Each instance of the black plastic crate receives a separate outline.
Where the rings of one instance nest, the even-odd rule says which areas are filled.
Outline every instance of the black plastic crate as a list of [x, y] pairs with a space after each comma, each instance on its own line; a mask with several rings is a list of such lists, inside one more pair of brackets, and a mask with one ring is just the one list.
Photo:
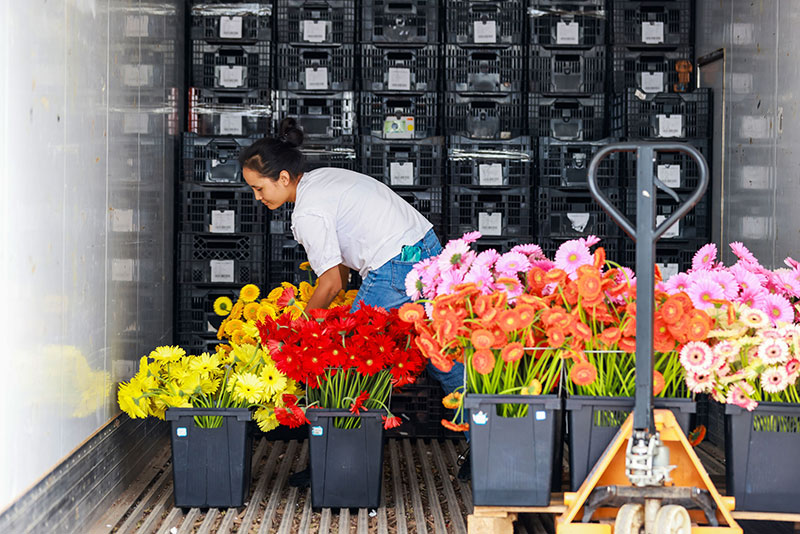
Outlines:
[[257, 233], [262, 234], [266, 232], [270, 213], [261, 203], [255, 200], [252, 190], [248, 187], [224, 188], [190, 184], [185, 184], [180, 187], [178, 228], [180, 232], [201, 233], [206, 232], [224, 234], [246, 234]]
[[279, 90], [302, 91], [351, 91], [354, 87], [355, 45], [347, 44], [322, 48], [316, 47], [300, 47], [288, 44], [278, 44], [277, 48], [276, 61], [276, 85]]
[[[526, 236], [516, 236], [512, 238], [482, 237], [475, 242], [475, 248], [477, 252], [482, 252], [489, 249], [495, 249], [500, 253], [504, 253], [508, 252], [517, 245], [535, 243], [535, 241], [532, 236], [528, 235]], [[463, 234], [449, 236], [449, 238], [460, 238]]]
[[312, 170], [323, 167], [333, 167], [354, 170], [358, 170], [358, 155], [354, 146], [342, 146], [335, 144], [327, 144], [303, 143], [302, 150], [306, 160], [306, 171]]
[[631, 49], [627, 47], [616, 46], [611, 49], [612, 78], [613, 82], [612, 90], [616, 93], [625, 93], [628, 88], [638, 89], [645, 93], [678, 92], [690, 92], [694, 86], [695, 75], [693, 66], [694, 58], [694, 49], [690, 46], [683, 46], [673, 50], [637, 49]]
[[192, 42], [192, 84], [198, 87], [217, 89], [232, 89], [236, 90], [251, 89], [266, 89], [270, 88], [271, 56], [271, 42], [259, 42], [251, 44], [226, 43], [220, 44], [211, 44], [197, 40]]
[[293, 237], [291, 233], [270, 233], [269, 260], [270, 267], [268, 277], [268, 281], [271, 286], [276, 286], [285, 281], [298, 285], [302, 281], [309, 281], [309, 272], [299, 270], [300, 263], [308, 261], [305, 249]]
[[439, 67], [439, 49], [437, 45], [430, 45], [414, 48], [390, 48], [380, 47], [367, 43], [360, 44], [361, 52], [361, 83], [364, 91], [393, 91], [434, 92], [438, 89]]
[[[700, 182], [700, 173], [698, 164], [691, 156], [682, 152], [664, 152], [660, 151], [655, 153], [655, 159], [652, 163], [652, 173], [668, 186], [676, 190], [695, 190]], [[635, 153], [620, 153], [624, 161], [624, 173], [628, 184], [635, 186], [637, 178], [637, 161]], [[709, 141], [705, 139], [692, 139], [687, 142], [699, 150], [707, 159], [710, 155], [708, 149]]]
[[277, 91], [274, 96], [273, 105], [273, 122], [276, 130], [281, 118], [288, 117], [295, 117], [308, 139], [320, 139], [337, 140], [344, 144], [352, 144], [354, 132], [354, 96], [352, 92], [344, 92], [309, 94], [303, 94], [286, 91]]
[[447, 91], [467, 93], [496, 93], [519, 92], [523, 89], [524, 69], [523, 48], [518, 45], [502, 47], [466, 47], [459, 45], [445, 45], [445, 67], [444, 76]]
[[[620, 263], [622, 265], [633, 269], [634, 265], [627, 265], [622, 261], [623, 239], [617, 238], [602, 238], [598, 244], [590, 249], [594, 251], [598, 247], [603, 247], [609, 260]], [[533, 242], [539, 245], [547, 258], [553, 260], [558, 249], [565, 242], [575, 239], [575, 237], [558, 237], [540, 236]]]
[[[659, 243], [671, 239], [703, 239], [710, 240], [711, 236], [709, 205], [709, 196], [707, 192], [696, 205], [681, 219], [671, 227], [661, 236]], [[656, 225], [660, 225], [668, 217], [677, 210], [678, 204], [664, 192], [657, 192], [656, 207]], [[627, 189], [626, 213], [628, 220], [636, 221], [636, 189]], [[679, 193], [683, 203], [690, 196], [691, 192]]]
[[366, 136], [361, 139], [361, 172], [385, 183], [393, 188], [421, 187], [442, 186], [442, 172], [443, 138], [437, 137], [412, 141], [388, 141], [374, 136]]
[[399, 427], [386, 431], [388, 437], [444, 438], [452, 438], [463, 437], [463, 433], [456, 433], [446, 429], [441, 424], [442, 419], [451, 420], [455, 411], [444, 408], [442, 401], [445, 394], [440, 383], [429, 375], [424, 369], [415, 382], [393, 390], [390, 402], [392, 413], [403, 419], [403, 424]]
[[694, 41], [693, 23], [694, 17], [694, 2], [690, 0], [612, 0], [612, 42], [617, 45], [636, 46], [684, 46], [691, 45]]
[[438, 187], [433, 187], [422, 190], [397, 190], [396, 193], [423, 215], [426, 219], [432, 223], [437, 234], [441, 235], [440, 231], [443, 227], [443, 207], [442, 188]]
[[421, 139], [437, 135], [438, 94], [434, 93], [410, 94], [382, 94], [365, 92], [361, 94], [360, 112], [361, 134], [381, 137], [385, 139]]
[[397, 2], [393, 0], [362, 0], [361, 40], [365, 43], [394, 44], [406, 45], [411, 44], [433, 44], [438, 43], [438, 2], [434, 0], [413, 0], [405, 2]]
[[532, 181], [532, 156], [534, 152], [530, 137], [524, 136], [504, 141], [482, 141], [459, 137], [448, 138], [447, 183], [452, 186], [483, 187], [511, 187], [530, 186]]
[[606, 49], [603, 45], [583, 50], [567, 49], [552, 49], [534, 45], [529, 48], [529, 89], [530, 93], [549, 94], [593, 94], [604, 93], [606, 89]]
[[552, 137], [563, 140], [586, 141], [601, 139], [606, 137], [607, 126], [606, 99], [603, 94], [584, 97], [550, 97], [539, 95], [529, 95], [529, 118], [532, 137]]
[[241, 42], [246, 41], [272, 41], [272, 5], [267, 3], [261, 4], [254, 3], [238, 4], [232, 3], [198, 3], [191, 8], [191, 21], [192, 25], [190, 35], [192, 40], [203, 40], [212, 42], [225, 41]]
[[[552, 238], [559, 238], [563, 237], [572, 238], [585, 237], [589, 235], [618, 238], [622, 235], [622, 230], [610, 218], [588, 190], [564, 190], [541, 187], [537, 189], [537, 204], [536, 208], [537, 226], [537, 235]], [[626, 204], [619, 188], [607, 188], [602, 191], [615, 206], [622, 210]]]
[[194, 182], [229, 186], [233, 184], [239, 185], [244, 183], [241, 173], [241, 168], [238, 162], [238, 155], [241, 150], [251, 145], [258, 138], [218, 137], [204, 137], [191, 133], [185, 133], [183, 139], [183, 180], [187, 182]]
[[176, 315], [177, 315], [176, 332], [179, 337], [191, 334], [215, 334], [225, 317], [217, 315], [214, 311], [213, 305], [217, 298], [228, 297], [235, 303], [241, 286], [229, 285], [199, 286], [188, 284], [178, 284], [177, 289], [178, 297]]
[[199, 355], [205, 352], [213, 354], [217, 345], [226, 344], [228, 340], [221, 340], [217, 339], [215, 334], [203, 334], [191, 332], [177, 332], [175, 337], [177, 345], [184, 349], [188, 354]]
[[522, 44], [524, 40], [524, 0], [506, 0], [499, 2], [484, 0], [445, 0], [445, 11], [446, 42], [455, 44], [478, 45]]
[[501, 95], [481, 95], [467, 96], [447, 92], [445, 110], [445, 130], [450, 135], [454, 135], [476, 139], [509, 139], [526, 135], [527, 120], [523, 103], [523, 96], [519, 93], [512, 93]]
[[[589, 164], [592, 158], [603, 146], [620, 141], [614, 138], [609, 138], [598, 141], [585, 141], [581, 142], [563, 141], [552, 138], [540, 138], [538, 149], [538, 169], [539, 185], [544, 187], [588, 190], [587, 173]], [[601, 188], [614, 187], [625, 187], [628, 183], [626, 179], [627, 175], [621, 162], [624, 156], [619, 153], [612, 153], [604, 158], [598, 168], [597, 183]]]
[[[660, 239], [656, 244], [655, 261], [661, 269], [662, 277], [665, 281], [678, 272], [687, 270], [691, 268], [693, 256], [701, 247], [709, 242], [705, 237], [698, 239]], [[635, 241], [626, 237], [623, 240], [623, 255], [619, 261], [624, 266], [635, 268], [636, 256]]]
[[216, 136], [223, 135], [263, 137], [270, 134], [270, 124], [271, 112], [269, 91], [263, 90], [231, 91], [222, 91], [211, 89], [193, 88], [189, 89], [189, 131], [204, 136]]
[[586, 1], [580, 0], [566, 1], [554, 0], [550, 1], [532, 0], [528, 8], [528, 15], [530, 19], [530, 44], [535, 45], [541, 45], [551, 47], [585, 47], [604, 46], [607, 41], [606, 37], [607, 27], [607, 12], [605, 6], [605, 0], [596, 0]]
[[612, 119], [612, 135], [634, 139], [695, 138], [709, 138], [712, 134], [712, 110], [713, 96], [711, 88], [699, 88], [690, 93], [646, 94], [634, 89], [628, 89], [624, 95], [615, 95]]
[[355, 42], [355, 0], [275, 0], [277, 20], [277, 32], [278, 42], [309, 45], [328, 46], [335, 44], [351, 44]]
[[492, 190], [458, 187], [451, 187], [449, 195], [449, 208], [448, 235], [461, 237], [464, 233], [477, 230], [486, 237], [499, 237], [528, 236], [532, 235], [532, 217], [530, 188], [517, 188], [502, 190]]
[[245, 284], [249, 283], [260, 284], [266, 282], [267, 274], [266, 249], [266, 234], [240, 234], [236, 235], [214, 234], [193, 234], [181, 233], [178, 239], [178, 282], [195, 284], [214, 283]]

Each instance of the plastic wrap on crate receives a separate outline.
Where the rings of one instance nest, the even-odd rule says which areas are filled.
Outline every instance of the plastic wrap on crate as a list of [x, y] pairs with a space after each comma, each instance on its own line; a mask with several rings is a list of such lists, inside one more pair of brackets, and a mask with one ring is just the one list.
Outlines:
[[531, 93], [550, 94], [593, 94], [604, 93], [606, 89], [606, 46], [598, 46], [582, 50], [570, 49], [552, 49], [534, 45], [528, 48], [529, 72], [528, 76], [529, 82], [528, 88]]
[[415, 190], [399, 190], [395, 191], [398, 195], [411, 205], [429, 221], [433, 224], [435, 232], [439, 235], [443, 222], [443, 206], [442, 189], [438, 187], [432, 187], [427, 189]]
[[[691, 268], [693, 256], [701, 247], [709, 242], [709, 238], [700, 238], [696, 239], [661, 239], [656, 243], [655, 256], [655, 262], [660, 268], [663, 280], [667, 280], [673, 275]], [[628, 238], [623, 238], [623, 254], [619, 260], [621, 264], [631, 268], [635, 268], [636, 256], [635, 242]]]
[[306, 161], [306, 171], [312, 170], [323, 167], [330, 167], [341, 168], [351, 170], [358, 170], [358, 160], [356, 148], [353, 146], [341, 146], [336, 144], [304, 143], [302, 147], [302, 151]]
[[201, 286], [190, 284], [178, 284], [176, 289], [178, 301], [177, 309], [176, 332], [178, 336], [190, 334], [215, 334], [225, 317], [217, 315], [214, 311], [213, 306], [216, 299], [224, 296], [235, 302], [241, 286], [233, 285], [226, 286], [217, 284], [208, 286]]
[[212, 44], [201, 41], [192, 41], [192, 84], [199, 87], [222, 90], [269, 89], [270, 85], [271, 57], [271, 42], [258, 42], [250, 44], [230, 43], [218, 43]]
[[191, 233], [246, 234], [256, 233], [265, 234], [268, 228], [269, 211], [255, 199], [252, 190], [246, 186], [223, 188], [186, 183], [181, 185], [179, 192], [179, 210], [178, 231]]
[[528, 122], [523, 104], [523, 98], [521, 93], [470, 95], [462, 95], [454, 93], [447, 93], [445, 107], [445, 130], [450, 135], [454, 135], [476, 139], [509, 139], [525, 135]]
[[197, 3], [191, 7], [191, 19], [192, 25], [190, 35], [192, 40], [219, 41], [272, 41], [272, 5], [267, 3]]
[[434, 92], [438, 89], [439, 66], [439, 49], [437, 44], [411, 48], [389, 48], [376, 46], [370, 43], [361, 43], [360, 47], [361, 51], [361, 79], [362, 89], [366, 91], [393, 91]]
[[365, 43], [392, 44], [406, 45], [413, 44], [433, 44], [438, 43], [438, 29], [439, 25], [438, 2], [434, 0], [413, 0], [406, 2], [397, 2], [393, 0], [362, 0], [361, 40]]
[[515, 187], [532, 185], [532, 156], [533, 152], [531, 138], [526, 135], [517, 138], [501, 141], [492, 140], [486, 141], [457, 137], [448, 137], [447, 180], [448, 185], [474, 187]]
[[351, 44], [355, 42], [355, 0], [275, 0], [278, 42], [316, 46], [329, 46], [335, 44]]
[[[699, 202], [682, 218], [669, 227], [661, 237], [659, 242], [671, 239], [711, 239], [710, 212], [709, 213], [710, 195], [707, 191]], [[656, 198], [656, 218], [655, 225], [659, 225], [668, 218], [677, 210], [678, 205], [666, 192], [658, 192]], [[636, 205], [637, 197], [635, 189], [629, 189], [626, 193], [627, 198], [624, 212], [630, 221], [636, 221]], [[678, 193], [684, 203], [689, 196], [691, 192]]]
[[561, 97], [537, 95], [531, 94], [529, 98], [529, 118], [532, 137], [552, 137], [563, 140], [586, 141], [601, 139], [607, 135], [606, 95], [600, 94], [583, 97]]
[[217, 283], [242, 284], [252, 283], [263, 284], [267, 278], [266, 243], [267, 234], [195, 234], [181, 233], [178, 237], [178, 255], [176, 259], [178, 267], [177, 282], [194, 284]]
[[385, 140], [378, 137], [366, 136], [361, 138], [361, 172], [379, 180], [394, 188], [418, 188], [437, 187], [442, 185], [442, 158], [444, 150], [443, 138], [436, 137], [419, 140]]
[[[669, 152], [657, 151], [652, 166], [652, 173], [669, 187], [678, 191], [696, 189], [699, 184], [700, 176], [700, 171], [696, 160], [685, 152]], [[624, 161], [624, 172], [627, 183], [632, 185], [636, 183], [638, 163], [634, 152], [620, 154]], [[704, 157], [709, 158], [710, 154], [708, 149], [709, 139], [690, 139], [685, 141], [699, 150]]]
[[[610, 218], [588, 190], [566, 190], [538, 187], [536, 193], [537, 200], [536, 209], [536, 234], [542, 237], [553, 238], [575, 238], [593, 235], [600, 237], [612, 237], [617, 238], [623, 235], [621, 228], [614, 222]], [[612, 203], [619, 209], [624, 209], [625, 201], [619, 188], [606, 188], [602, 191]]]
[[193, 133], [185, 133], [183, 139], [183, 181], [228, 186], [232, 184], [240, 185], [244, 183], [241, 174], [241, 168], [238, 162], [238, 155], [241, 150], [251, 145], [258, 138], [220, 137], [209, 137], [199, 136]]
[[504, 189], [487, 189], [458, 187], [449, 187], [449, 213], [447, 229], [449, 236], [460, 236], [467, 232], [478, 230], [484, 237], [507, 237], [532, 235], [531, 189], [527, 187]]
[[570, 1], [554, 0], [533, 0], [527, 10], [530, 22], [530, 44], [535, 45], [541, 45], [551, 47], [585, 47], [604, 46], [606, 42], [606, 32], [607, 12], [605, 6], [605, 0], [574, 0]]
[[630, 88], [637, 89], [645, 93], [678, 92], [690, 92], [694, 86], [695, 75], [694, 68], [694, 49], [690, 46], [682, 46], [672, 50], [652, 49], [633, 49], [622, 46], [615, 46], [611, 48], [612, 82], [612, 88], [615, 93], [624, 93]]
[[278, 44], [276, 58], [276, 81], [277, 89], [293, 91], [350, 91], [354, 89], [355, 45], [351, 44], [345, 44], [323, 48], [317, 47], [303, 47], [287, 44]]
[[238, 136], [252, 136], [263, 137], [270, 133], [270, 120], [272, 112], [269, 90], [253, 90], [229, 92], [191, 87], [189, 91], [189, 131], [200, 135], [209, 136], [229, 135]]
[[273, 99], [273, 122], [276, 130], [283, 117], [294, 117], [302, 129], [307, 140], [314, 139], [336, 140], [344, 145], [353, 143], [354, 127], [354, 92], [318, 93], [314, 94], [283, 91], [275, 91]]
[[686, 46], [694, 43], [694, 4], [693, 0], [613, 0], [612, 5], [612, 41], [614, 45], [637, 46]]
[[[555, 188], [588, 190], [587, 173], [589, 164], [592, 158], [603, 146], [618, 142], [617, 138], [608, 138], [597, 141], [563, 141], [549, 137], [539, 138], [538, 151], [539, 156], [537, 174], [540, 186]], [[626, 187], [628, 183], [624, 168], [621, 162], [625, 156], [618, 153], [612, 153], [603, 159], [598, 168], [597, 181], [601, 189], [608, 187]]]
[[364, 92], [360, 96], [360, 122], [362, 135], [370, 135], [390, 139], [421, 139], [437, 135], [438, 94], [434, 93], [408, 94], [388, 94]]
[[270, 266], [268, 280], [270, 286], [276, 286], [287, 280], [296, 285], [303, 281], [309, 281], [309, 273], [299, 270], [299, 265], [308, 259], [304, 248], [293, 237], [291, 233], [270, 233], [269, 258]]
[[523, 89], [524, 67], [523, 50], [521, 46], [515, 45], [500, 47], [470, 47], [448, 44], [445, 48], [445, 66], [444, 77], [447, 90], [452, 92], [473, 93], [496, 93], [519, 92]]
[[167, 130], [167, 121], [175, 111], [174, 107], [162, 105], [143, 105], [115, 108], [109, 108], [109, 130], [127, 136], [137, 136], [141, 139], [162, 139]]
[[455, 44], [472, 45], [494, 45], [523, 44], [525, 27], [524, 20], [524, 0], [508, 0], [501, 2], [491, 2], [483, 0], [445, 0], [445, 20], [446, 42]]
[[713, 93], [711, 88], [699, 88], [690, 93], [644, 93], [636, 89], [629, 89], [623, 94], [614, 96], [611, 121], [612, 135], [632, 139], [666, 139], [707, 138], [712, 135], [713, 105]]

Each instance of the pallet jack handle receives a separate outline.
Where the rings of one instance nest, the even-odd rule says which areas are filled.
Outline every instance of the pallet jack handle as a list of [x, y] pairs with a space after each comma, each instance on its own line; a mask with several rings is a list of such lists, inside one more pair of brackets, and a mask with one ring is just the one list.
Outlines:
[[[636, 311], [636, 375], [633, 431], [643, 431], [651, 436], [655, 431], [653, 408], [653, 368], [654, 276], [655, 246], [658, 239], [673, 225], [695, 206], [705, 193], [709, 179], [709, 170], [707, 162], [697, 148], [685, 143], [652, 142], [610, 144], [600, 149], [590, 162], [587, 177], [589, 189], [593, 197], [609, 215], [636, 243], [636, 271], [637, 288]], [[636, 226], [632, 225], [628, 218], [616, 208], [598, 186], [597, 177], [599, 166], [603, 159], [614, 152], [635, 152], [638, 163], [636, 177]], [[684, 152], [697, 162], [699, 170], [699, 184], [688, 199], [682, 204], [677, 194], [654, 175], [653, 164], [657, 152]], [[656, 225], [656, 188], [663, 190], [680, 203], [678, 207], [661, 225]]]

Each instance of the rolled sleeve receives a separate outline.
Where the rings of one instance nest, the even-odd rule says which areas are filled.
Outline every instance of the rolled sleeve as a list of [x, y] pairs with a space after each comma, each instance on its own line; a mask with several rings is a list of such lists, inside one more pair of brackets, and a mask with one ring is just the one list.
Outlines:
[[342, 263], [343, 259], [341, 253], [340, 246], [334, 223], [324, 216], [311, 214], [294, 214], [292, 218], [292, 230], [295, 238], [304, 248], [308, 257], [309, 264], [316, 274], [320, 276], [329, 269]]

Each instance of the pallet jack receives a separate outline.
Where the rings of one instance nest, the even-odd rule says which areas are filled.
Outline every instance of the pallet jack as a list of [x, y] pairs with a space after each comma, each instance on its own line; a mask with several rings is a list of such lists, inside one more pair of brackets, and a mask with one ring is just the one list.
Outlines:
[[[635, 406], [631, 413], [577, 492], [564, 494], [564, 502], [567, 508], [556, 520], [556, 532], [562, 534], [741, 534], [742, 530], [730, 515], [735, 505], [734, 499], [719, 494], [670, 410], [653, 410], [653, 365], [654, 266], [656, 241], [700, 200], [708, 185], [709, 171], [707, 161], [696, 148], [684, 143], [620, 143], [604, 146], [590, 162], [587, 179], [591, 194], [609, 215], [636, 243], [637, 300]], [[601, 160], [615, 152], [635, 152], [638, 163], [636, 180], [637, 208], [635, 227], [608, 199], [598, 186], [597, 175]], [[697, 161], [700, 172], [700, 184], [683, 204], [675, 192], [653, 175], [653, 162], [658, 152], [684, 152]], [[656, 225], [657, 189], [667, 192], [680, 205], [662, 224]]]

